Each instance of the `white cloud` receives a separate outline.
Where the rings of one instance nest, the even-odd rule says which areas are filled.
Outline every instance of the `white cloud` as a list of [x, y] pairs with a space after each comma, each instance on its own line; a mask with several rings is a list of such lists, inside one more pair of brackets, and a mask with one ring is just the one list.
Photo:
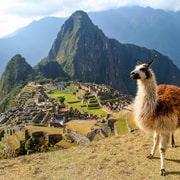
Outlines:
[[14, 31], [18, 28], [26, 25], [32, 21], [32, 20], [36, 20], [41, 18], [45, 16], [70, 16], [74, 11], [79, 10], [83, 10], [87, 12], [97, 11], [109, 9], [116, 8], [124, 6], [139, 5], [144, 7], [149, 6], [153, 8], [158, 8], [168, 10], [176, 10], [174, 11], [180, 10], [180, 1], [178, 0], [164, 1], [166, 0], [145, 0], [147, 1], [141, 0], [7, 0], [3, 1], [0, 6], [0, 25], [1, 23], [0, 32], [1, 37]]

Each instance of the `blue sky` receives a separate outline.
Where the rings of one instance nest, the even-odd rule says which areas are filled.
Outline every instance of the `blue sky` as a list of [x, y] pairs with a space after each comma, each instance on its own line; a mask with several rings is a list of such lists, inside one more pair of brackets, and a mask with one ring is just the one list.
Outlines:
[[160, 9], [176, 11], [180, 11], [180, 1], [178, 0], [140, 0], [5, 0], [1, 0], [0, 11], [0, 37], [2, 37], [13, 32], [19, 28], [27, 25], [34, 20], [37, 20], [46, 16], [67, 17], [71, 15], [74, 11], [79, 10], [83, 10], [87, 12], [101, 11], [104, 10], [122, 7], [125, 6], [129, 6], [138, 5], [144, 7], [149, 6], [155, 9]]

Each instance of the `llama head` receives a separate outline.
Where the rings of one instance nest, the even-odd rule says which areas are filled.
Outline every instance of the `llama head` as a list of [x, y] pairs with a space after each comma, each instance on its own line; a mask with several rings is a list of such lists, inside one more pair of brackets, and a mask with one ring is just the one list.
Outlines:
[[151, 78], [153, 73], [151, 69], [152, 68], [150, 68], [154, 61], [157, 56], [157, 55], [153, 57], [147, 64], [145, 63], [138, 62], [134, 70], [130, 73], [130, 77], [133, 79], [138, 80], [143, 80]]

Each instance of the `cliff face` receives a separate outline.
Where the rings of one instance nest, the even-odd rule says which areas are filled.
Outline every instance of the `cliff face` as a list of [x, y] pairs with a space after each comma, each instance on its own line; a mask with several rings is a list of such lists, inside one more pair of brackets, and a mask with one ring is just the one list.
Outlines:
[[[88, 82], [101, 83], [105, 84], [110, 85], [114, 88], [119, 90], [124, 93], [135, 94], [136, 90], [135, 83], [129, 78], [129, 74], [136, 64], [138, 60], [146, 61], [146, 62], [150, 59], [156, 54], [158, 55], [158, 59], [154, 66], [154, 69], [157, 76], [158, 83], [167, 83], [171, 84], [180, 85], [180, 72], [176, 66], [172, 62], [168, 57], [166, 57], [155, 51], [129, 44], [122, 44], [114, 39], [110, 39], [106, 37], [102, 31], [96, 26], [92, 23], [87, 14], [81, 11], [77, 11], [64, 23], [53, 44], [49, 52], [48, 57], [49, 59], [56, 60], [61, 65], [63, 69], [71, 78], [78, 79]], [[169, 71], [165, 78], [164, 71]]]

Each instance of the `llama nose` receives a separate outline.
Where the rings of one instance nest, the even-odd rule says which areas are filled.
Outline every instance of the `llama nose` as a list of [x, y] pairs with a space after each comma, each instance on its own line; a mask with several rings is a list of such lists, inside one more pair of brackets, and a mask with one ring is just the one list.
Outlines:
[[138, 79], [139, 78], [139, 74], [134, 72], [133, 70], [130, 74], [130, 77], [133, 79]]

